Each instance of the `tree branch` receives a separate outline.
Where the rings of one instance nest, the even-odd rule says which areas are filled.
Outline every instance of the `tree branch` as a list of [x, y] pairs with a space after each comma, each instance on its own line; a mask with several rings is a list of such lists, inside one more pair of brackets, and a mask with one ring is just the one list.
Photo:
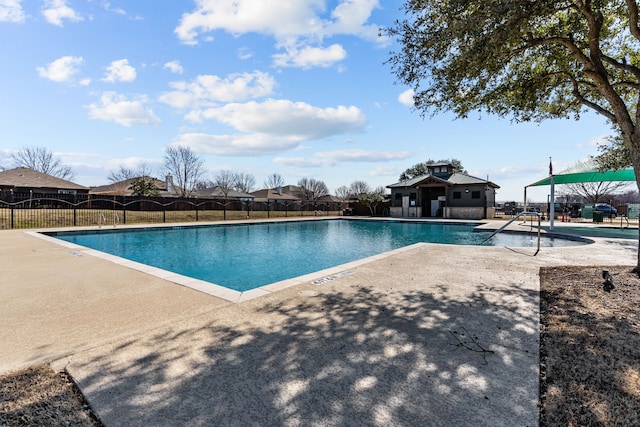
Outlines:
[[638, 10], [638, 6], [636, 0], [627, 0], [626, 2], [629, 9], [629, 29], [631, 34], [638, 40], [640, 40], [640, 28], [638, 25], [639, 21]]

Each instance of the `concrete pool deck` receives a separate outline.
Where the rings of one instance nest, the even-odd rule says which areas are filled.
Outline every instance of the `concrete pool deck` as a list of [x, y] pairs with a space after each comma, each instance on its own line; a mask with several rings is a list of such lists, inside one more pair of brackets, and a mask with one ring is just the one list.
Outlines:
[[[480, 247], [421, 244], [380, 259], [348, 268], [349, 274], [314, 285], [310, 280], [236, 304], [33, 236], [20, 230], [0, 232], [0, 343], [0, 373], [44, 361], [59, 369], [67, 368], [105, 425], [452, 425], [531, 426], [538, 425], [539, 267], [557, 265], [596, 265], [610, 267], [615, 278], [615, 266], [636, 264], [638, 238], [593, 237], [594, 245], [542, 249], [535, 257], [533, 248]], [[529, 226], [514, 224], [510, 228], [528, 230]], [[490, 222], [487, 226], [499, 227], [505, 222]], [[557, 224], [557, 233], [566, 225]]]

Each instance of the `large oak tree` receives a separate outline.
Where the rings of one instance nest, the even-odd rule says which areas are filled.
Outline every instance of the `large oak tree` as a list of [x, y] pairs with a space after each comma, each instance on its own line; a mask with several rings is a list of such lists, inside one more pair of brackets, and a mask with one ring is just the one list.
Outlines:
[[[519, 121], [540, 121], [550, 118], [579, 118], [581, 113], [591, 109], [606, 118], [619, 133], [628, 148], [640, 188], [640, 132], [638, 128], [640, 89], [640, 34], [638, 2], [630, 0], [484, 0], [407, 0], [403, 5], [405, 16], [383, 32], [399, 41], [399, 50], [391, 54], [389, 61], [398, 80], [414, 89], [414, 105], [421, 113], [451, 111], [463, 119], [472, 111], [483, 111]], [[640, 271], [640, 249], [636, 271]]]

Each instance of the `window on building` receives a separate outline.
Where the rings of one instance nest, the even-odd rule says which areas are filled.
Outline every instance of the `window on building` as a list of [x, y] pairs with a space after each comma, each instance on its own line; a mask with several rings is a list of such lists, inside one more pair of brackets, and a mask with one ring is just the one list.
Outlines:
[[453, 194], [453, 199], [461, 199], [462, 197], [462, 192], [460, 191], [454, 191]]
[[479, 191], [472, 191], [471, 194], [472, 199], [480, 199], [481, 197], [481, 192]]

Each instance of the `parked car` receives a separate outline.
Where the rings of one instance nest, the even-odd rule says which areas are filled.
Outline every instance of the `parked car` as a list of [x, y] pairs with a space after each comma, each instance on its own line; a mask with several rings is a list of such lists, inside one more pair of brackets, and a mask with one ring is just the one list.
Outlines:
[[596, 211], [603, 212], [603, 213], [605, 217], [614, 218], [617, 216], [617, 209], [609, 204], [599, 203], [600, 204], [596, 204]]

